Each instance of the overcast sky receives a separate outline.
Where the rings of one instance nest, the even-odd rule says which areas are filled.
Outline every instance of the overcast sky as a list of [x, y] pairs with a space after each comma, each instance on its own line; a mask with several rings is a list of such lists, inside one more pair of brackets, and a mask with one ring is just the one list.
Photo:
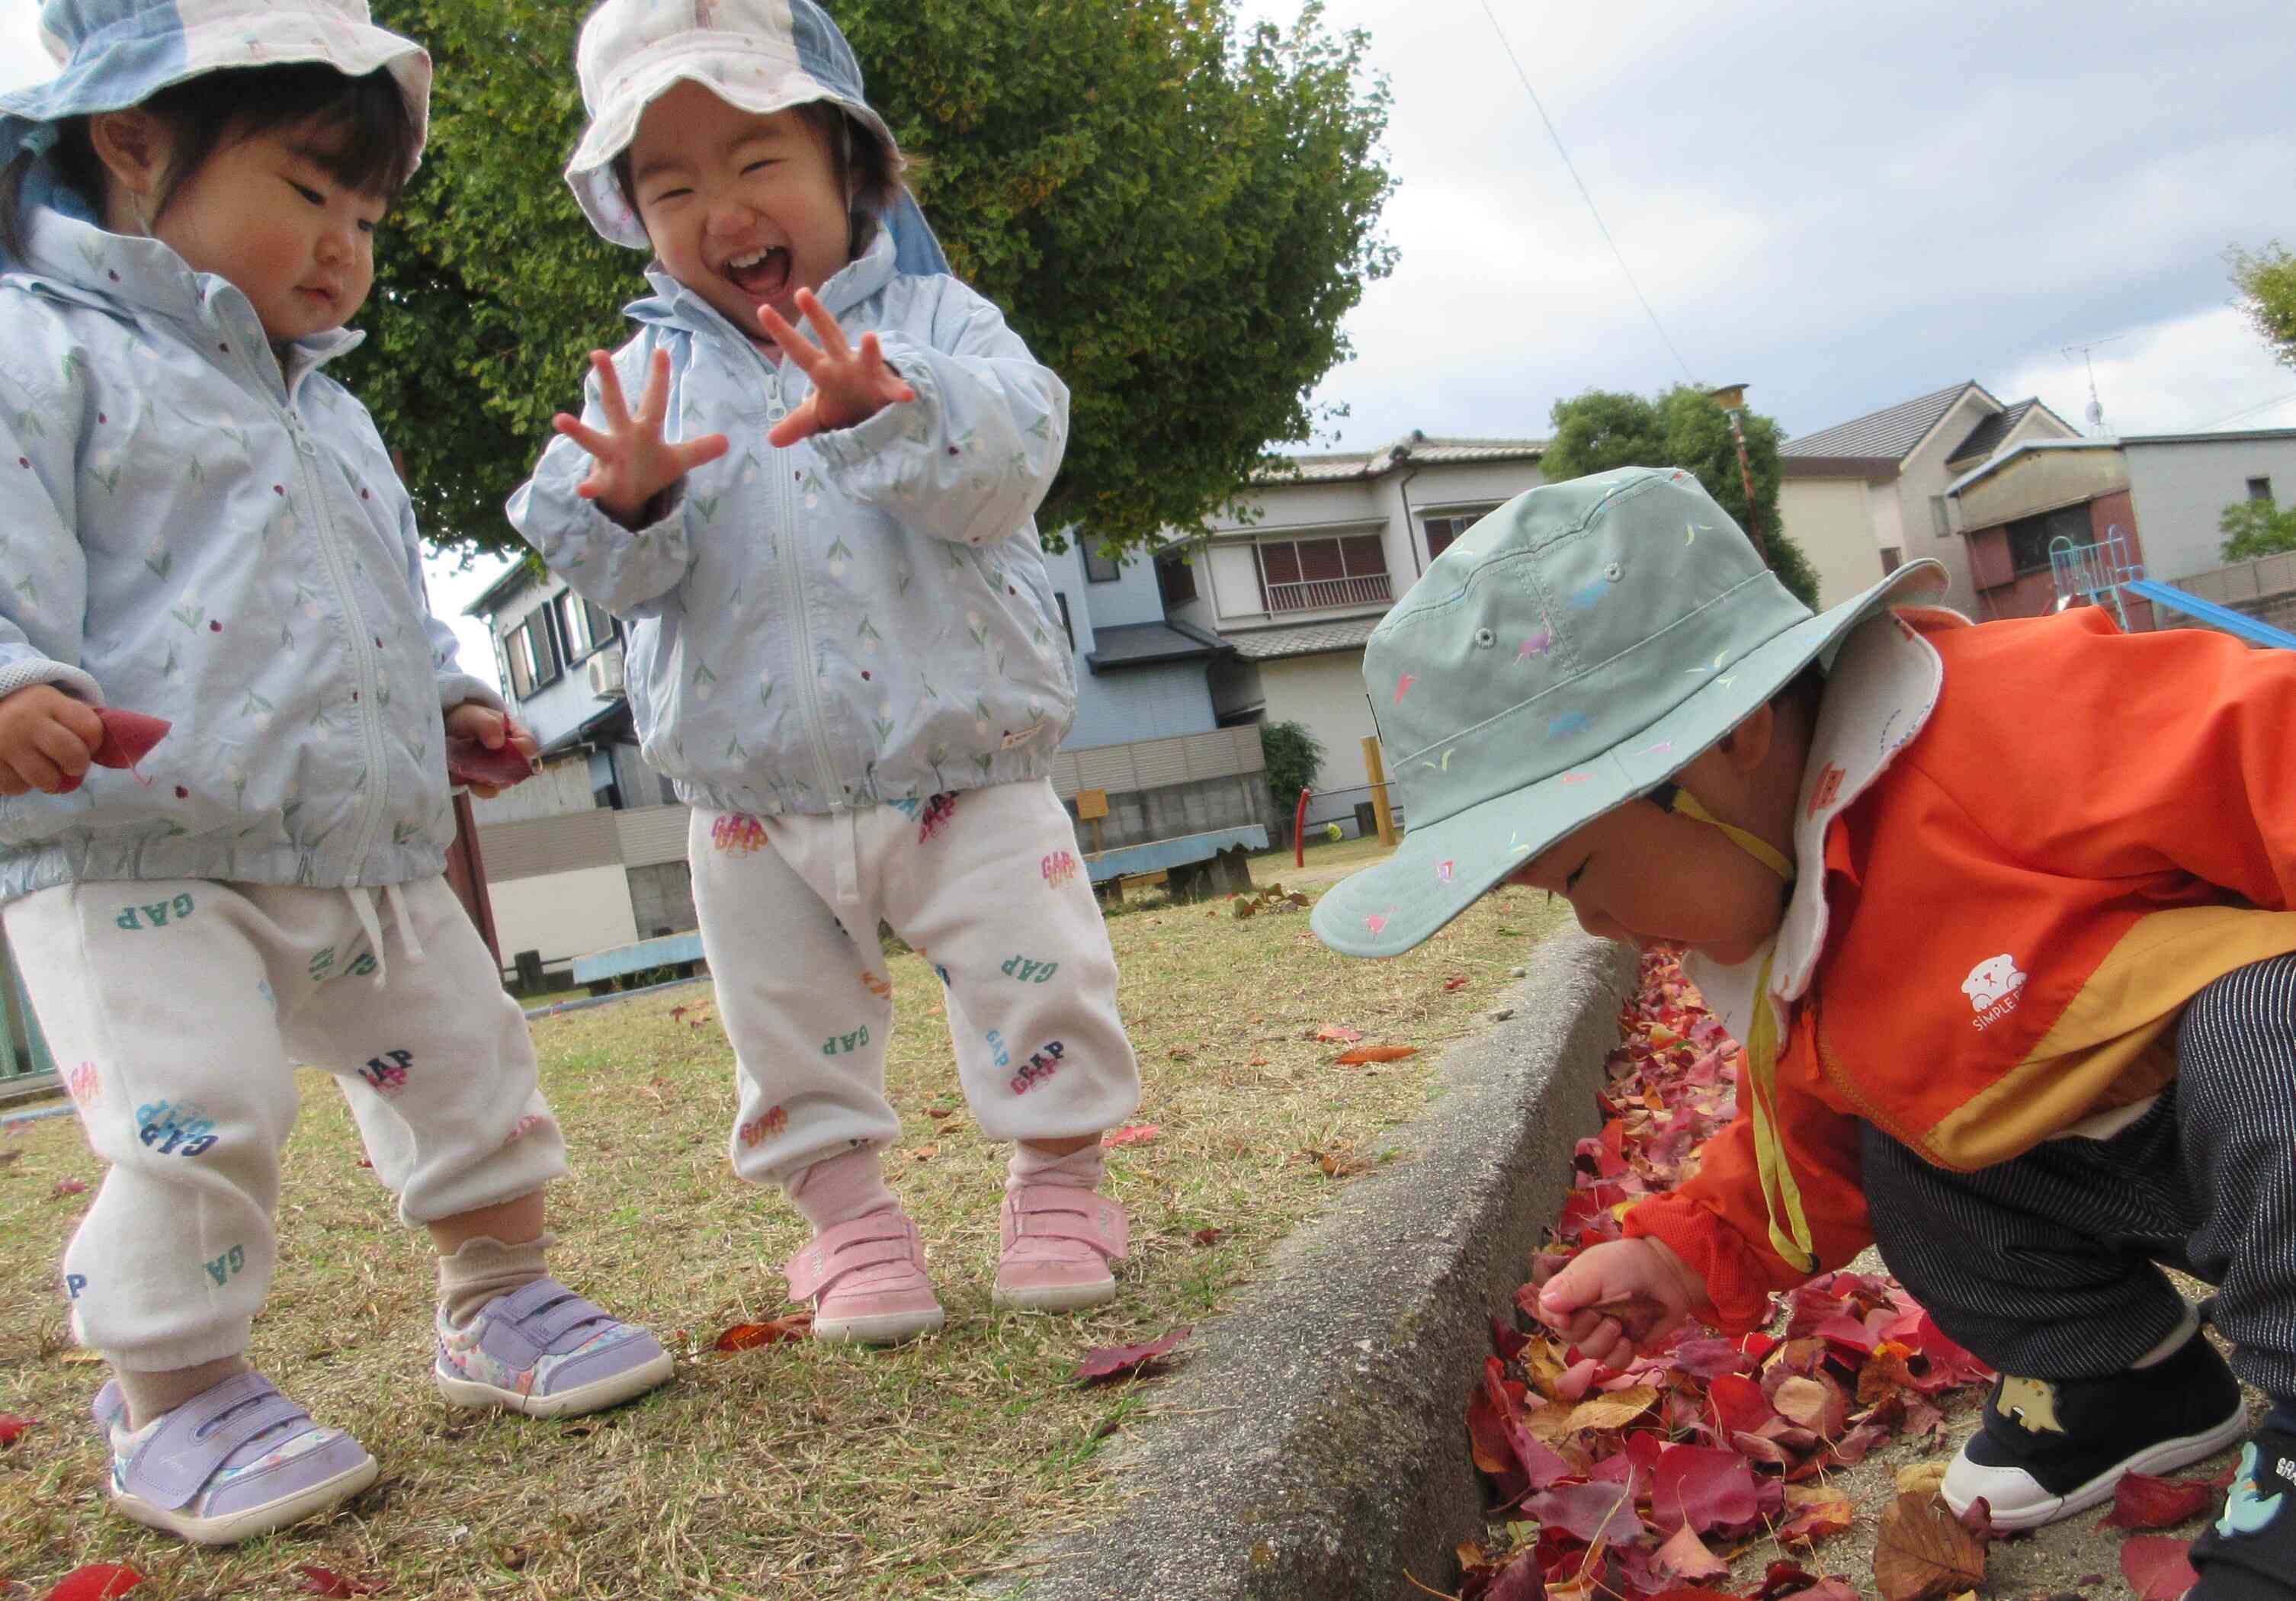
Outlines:
[[[2226, 247], [2296, 238], [2296, 104], [2285, 79], [2296, 50], [2296, 9], [2283, 0], [2048, 0], [2047, 4], [1818, 0], [1624, 0], [1596, 5], [1472, 0], [1327, 0], [1329, 24], [1367, 29], [1396, 99], [1387, 148], [1399, 183], [1383, 228], [1402, 259], [1349, 322], [1357, 357], [1326, 382], [1319, 398], [1349, 406], [1338, 444], [1367, 448], [1406, 433], [1540, 437], [1554, 401], [1590, 387], [1651, 391], [1679, 381], [1747, 383], [1752, 406], [1804, 433], [1956, 382], [1974, 378], [2006, 402], [2036, 394], [2079, 426], [2089, 398], [2087, 367], [2065, 348], [2094, 343], [2095, 382], [2110, 425], [2121, 433], [2296, 425], [2296, 370], [2278, 365], [2230, 303]], [[1504, 37], [1531, 80], [1674, 349], [1656, 332], [1598, 231], [1502, 45]], [[45, 71], [29, 0], [0, 0], [0, 85]], [[452, 614], [499, 569], [467, 574], [436, 564], [434, 605]], [[490, 653], [466, 646], [469, 665], [491, 673]]]

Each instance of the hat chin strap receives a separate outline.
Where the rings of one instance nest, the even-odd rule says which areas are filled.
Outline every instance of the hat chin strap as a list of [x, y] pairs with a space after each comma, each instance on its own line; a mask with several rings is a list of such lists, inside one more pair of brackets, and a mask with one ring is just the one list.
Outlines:
[[1749, 831], [1714, 817], [1688, 791], [1677, 785], [1669, 809], [1716, 828], [1735, 844], [1791, 885], [1797, 878], [1796, 866], [1767, 842]]

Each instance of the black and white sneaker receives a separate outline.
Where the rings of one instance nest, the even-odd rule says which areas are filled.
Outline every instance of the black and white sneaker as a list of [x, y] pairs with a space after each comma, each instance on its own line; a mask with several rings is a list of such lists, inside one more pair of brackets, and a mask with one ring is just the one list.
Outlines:
[[2075, 1515], [2112, 1498], [2117, 1482], [2129, 1471], [2161, 1474], [2214, 1454], [2239, 1440], [2248, 1427], [2245, 1403], [2238, 1382], [2214, 1347], [2196, 1330], [2175, 1353], [2150, 1367], [2091, 1379], [2046, 1380], [2004, 1375], [1997, 1378], [1985, 1406], [1981, 1428], [1964, 1443], [1943, 1480], [1942, 1497], [1957, 1516], [1980, 1498], [1987, 1501], [1993, 1528], [2012, 1531], [2032, 1528]]
[[2276, 1418], [2259, 1430], [2243, 1448], [2223, 1510], [2194, 1543], [2188, 1556], [2200, 1578], [2185, 1601], [2296, 1601], [2296, 1438]]

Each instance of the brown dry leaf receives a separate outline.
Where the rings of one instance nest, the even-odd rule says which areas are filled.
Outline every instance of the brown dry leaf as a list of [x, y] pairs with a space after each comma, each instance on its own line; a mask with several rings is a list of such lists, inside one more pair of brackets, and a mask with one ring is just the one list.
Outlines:
[[1769, 1399], [1775, 1410], [1797, 1424], [1822, 1434], [1826, 1432], [1827, 1393], [1823, 1384], [1812, 1378], [1797, 1376], [1782, 1382]]
[[1660, 1391], [1652, 1385], [1639, 1385], [1587, 1398], [1574, 1408], [1569, 1420], [1569, 1432], [1623, 1428], [1644, 1413], [1659, 1398]]
[[927, 1107], [926, 1114], [930, 1119], [939, 1120], [949, 1118], [955, 1114], [955, 1108], [941, 1107]]
[[1668, 1308], [1654, 1297], [1636, 1293], [1629, 1293], [1604, 1298], [1588, 1304], [1584, 1310], [1615, 1319], [1630, 1341], [1638, 1345], [1649, 1338], [1669, 1316]]
[[1352, 1044], [1363, 1039], [1361, 1031], [1335, 1024], [1325, 1024], [1312, 1036], [1318, 1042]]
[[1950, 1464], [1941, 1458], [1910, 1465], [1898, 1470], [1894, 1487], [1898, 1494], [1931, 1495], [1939, 1491]]
[[1312, 1147], [1303, 1147], [1300, 1154], [1316, 1164], [1327, 1177], [1337, 1178], [1368, 1170], [1373, 1164], [1347, 1147], [1327, 1153]]
[[1398, 1061], [1419, 1055], [1419, 1047], [1409, 1046], [1379, 1045], [1357, 1047], [1343, 1053], [1335, 1059], [1335, 1064], [1352, 1065]]
[[916, 1149], [911, 1153], [912, 1160], [920, 1163], [931, 1161], [938, 1153], [938, 1145], [929, 1145]]
[[1874, 1580], [1883, 1601], [1921, 1601], [1982, 1585], [1985, 1575], [1985, 1544], [1960, 1523], [1937, 1497], [1903, 1493], [1882, 1515], [1874, 1565]]

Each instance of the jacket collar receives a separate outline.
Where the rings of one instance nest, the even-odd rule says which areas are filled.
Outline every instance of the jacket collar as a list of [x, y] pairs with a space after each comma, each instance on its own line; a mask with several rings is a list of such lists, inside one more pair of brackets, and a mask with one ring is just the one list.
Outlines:
[[[251, 352], [266, 349], [268, 341], [245, 293], [222, 276], [195, 272], [171, 247], [155, 239], [114, 234], [51, 208], [38, 207], [30, 212], [26, 264], [10, 275], [33, 283], [54, 297], [115, 316], [154, 316], [201, 333], [217, 331]], [[309, 373], [365, 343], [364, 333], [335, 329], [296, 341], [288, 350], [289, 390]]]
[[1938, 652], [1906, 618], [1917, 618], [1927, 627], [1968, 626], [1968, 620], [1941, 608], [1909, 608], [1876, 616], [1853, 631], [1843, 642], [1829, 672], [1803, 779], [1794, 829], [1798, 878], [1776, 936], [1742, 965], [1727, 967], [1692, 953], [1683, 965], [1736, 1040], [1746, 1040], [1755, 989], [1764, 962], [1775, 949], [1770, 990], [1781, 1003], [1791, 1004], [1807, 993], [1829, 933], [1824, 842], [1834, 820], [1872, 788], [1902, 750], [1924, 728], [1941, 694], [1944, 666]]
[[[624, 314], [644, 324], [676, 326], [690, 332], [714, 332], [749, 345], [754, 342], [700, 296], [671, 276], [655, 261], [644, 275], [656, 293], [627, 305]], [[866, 300], [884, 291], [896, 275], [896, 246], [888, 230], [881, 227], [867, 250], [832, 276], [823, 286], [817, 296], [832, 315], [840, 317]]]

